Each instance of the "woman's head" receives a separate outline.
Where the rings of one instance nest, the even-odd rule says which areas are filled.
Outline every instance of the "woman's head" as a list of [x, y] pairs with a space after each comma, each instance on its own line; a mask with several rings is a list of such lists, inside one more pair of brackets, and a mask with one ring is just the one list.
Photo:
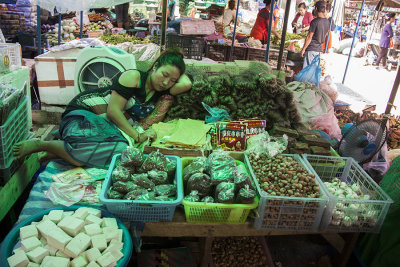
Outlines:
[[228, 3], [228, 8], [232, 10], [235, 8], [235, 0], [230, 0]]
[[265, 0], [263, 1], [266, 6], [266, 7], [270, 5], [271, 4], [271, 0]]
[[157, 91], [164, 91], [170, 89], [178, 81], [180, 77], [185, 71], [185, 64], [183, 60], [183, 55], [182, 51], [178, 48], [171, 48], [162, 52], [159, 56], [154, 62], [150, 69], [151, 73], [150, 80], [151, 78], [152, 87]]
[[307, 8], [304, 2], [302, 2], [298, 4], [298, 11], [301, 16], [304, 16], [306, 12]]
[[396, 13], [395, 15], [395, 13], [391, 13], [388, 15], [388, 19], [390, 22], [394, 22], [395, 20]]

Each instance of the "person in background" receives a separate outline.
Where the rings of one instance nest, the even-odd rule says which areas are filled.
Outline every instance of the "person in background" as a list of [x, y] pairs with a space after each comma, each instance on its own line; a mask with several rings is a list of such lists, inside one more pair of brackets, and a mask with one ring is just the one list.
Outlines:
[[386, 68], [386, 63], [387, 59], [388, 51], [391, 45], [393, 34], [392, 26], [391, 25], [395, 20], [395, 13], [390, 13], [388, 16], [388, 20], [386, 25], [384, 27], [381, 36], [380, 43], [379, 45], [381, 50], [376, 62], [377, 69], [379, 69], [380, 61], [382, 60], [383, 67]]
[[313, 19], [313, 15], [309, 12], [307, 11], [307, 7], [304, 2], [301, 2], [298, 6], [298, 12], [292, 22], [293, 33], [297, 33], [304, 32], [308, 30], [311, 22]]
[[[257, 18], [253, 27], [250, 34], [250, 37], [254, 37], [252, 38], [259, 40], [264, 44], [266, 43], [268, 36], [269, 19], [270, 9], [271, 0], [264, 0], [265, 6], [264, 8], [260, 10], [257, 16]], [[275, 35], [280, 39], [281, 39], [281, 35], [276, 31], [275, 27], [271, 27], [271, 32]]]
[[[335, 29], [335, 24], [332, 17], [330, 13], [332, 9], [332, 6], [329, 2], [328, 4], [327, 2], [326, 7], [325, 15], [329, 22], [331, 26], [330, 29], [330, 31], [329, 30], [325, 39], [325, 41], [322, 46], [322, 51], [325, 51], [326, 45], [327, 40], [328, 42], [328, 52], [330, 48], [331, 49], [332, 46], [333, 32]], [[328, 34], [329, 36], [329, 41], [328, 38]], [[330, 36], [329, 34], [330, 33]]]
[[176, 3], [175, 0], [169, 0], [167, 8], [167, 20], [170, 21], [175, 19], [175, 15], [174, 17]]
[[17, 143], [13, 148], [13, 153], [16, 158], [22, 159], [27, 155], [37, 152], [46, 152], [45, 159], [53, 159], [60, 158], [76, 166], [84, 166], [102, 168], [107, 168], [114, 154], [124, 151], [132, 139], [137, 143], [156, 138], [156, 133], [151, 128], [140, 134], [132, 125], [136, 121], [147, 124], [146, 119], [156, 123], [162, 120], [163, 116], [159, 111], [161, 107], [158, 103], [166, 97], [172, 98], [172, 96], [191, 90], [192, 83], [188, 76], [184, 74], [185, 70], [185, 65], [182, 52], [176, 48], [164, 50], [154, 62], [148, 71], [130, 70], [120, 73], [113, 85], [106, 87], [85, 91], [75, 96], [67, 106], [60, 123], [59, 132], [62, 140], [44, 141], [40, 140], [29, 140]]
[[[235, 0], [230, 0], [228, 3], [228, 9], [225, 9], [224, 11], [223, 20], [224, 34], [228, 34], [231, 33], [230, 26], [231, 23], [234, 22], [236, 13], [234, 10], [235, 8]], [[238, 24], [239, 22], [239, 18], [237, 22]]]
[[129, 30], [130, 25], [129, 12], [129, 2], [123, 4], [115, 5], [115, 11], [116, 15], [117, 23], [118, 28], [124, 28], [125, 30]]
[[311, 22], [308, 34], [303, 47], [301, 51], [301, 55], [304, 59], [303, 68], [304, 68], [310, 64], [314, 58], [322, 52], [322, 45], [325, 40], [327, 32], [329, 31], [330, 22], [325, 18], [326, 3], [321, 0], [315, 3], [315, 9], [317, 13], [317, 18], [313, 19]]

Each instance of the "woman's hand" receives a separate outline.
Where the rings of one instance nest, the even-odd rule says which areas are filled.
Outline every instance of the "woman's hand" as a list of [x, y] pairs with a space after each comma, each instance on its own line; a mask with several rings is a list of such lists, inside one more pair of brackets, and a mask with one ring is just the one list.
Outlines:
[[192, 83], [188, 76], [185, 74], [183, 74], [179, 79], [175, 85], [170, 88], [170, 94], [173, 95], [177, 95], [186, 92], [190, 90], [192, 86]]
[[154, 140], [158, 137], [157, 136], [156, 132], [152, 129], [149, 129], [147, 130], [143, 133], [139, 134], [138, 142], [139, 140], [139, 142], [143, 142], [148, 139]]

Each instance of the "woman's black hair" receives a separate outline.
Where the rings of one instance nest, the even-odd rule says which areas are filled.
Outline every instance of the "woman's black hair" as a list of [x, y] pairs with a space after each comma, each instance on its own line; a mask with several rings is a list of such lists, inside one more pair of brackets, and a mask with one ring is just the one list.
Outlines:
[[154, 68], [158, 69], [159, 68], [165, 65], [171, 65], [177, 67], [181, 76], [185, 71], [186, 66], [183, 59], [184, 57], [183, 53], [180, 48], [169, 48], [162, 52], [158, 57], [153, 63], [151, 67], [150, 67], [148, 71], [150, 71]]
[[230, 0], [228, 3], [228, 8], [232, 10], [235, 8], [235, 0]]
[[263, 1], [266, 6], [267, 6], [271, 4], [271, 0], [265, 0]]
[[332, 9], [332, 4], [331, 3], [327, 3], [326, 6], [326, 12], [330, 12]]
[[393, 18], [397, 15], [394, 13], [390, 13], [388, 16], [389, 20], [391, 18]]
[[302, 8], [307, 9], [307, 7], [305, 3], [303, 2], [302, 2], [298, 4], [298, 8], [304, 7]]

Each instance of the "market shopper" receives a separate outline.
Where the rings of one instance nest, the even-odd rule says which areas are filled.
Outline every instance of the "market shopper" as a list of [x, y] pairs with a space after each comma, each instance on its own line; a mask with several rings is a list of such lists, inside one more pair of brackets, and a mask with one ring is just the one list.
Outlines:
[[130, 121], [137, 121], [157, 114], [155, 107], [157, 101], [168, 94], [175, 95], [188, 91], [192, 85], [190, 79], [185, 74], [185, 65], [182, 52], [177, 49], [168, 49], [157, 58], [150, 69], [146, 72], [135, 70], [128, 70], [120, 74], [116, 83], [108, 87], [82, 92], [70, 101], [63, 114], [59, 129], [61, 140], [44, 141], [40, 140], [30, 140], [17, 143], [13, 149], [14, 156], [20, 159], [34, 152], [46, 152], [46, 159], [61, 158], [76, 166], [84, 166], [106, 168], [111, 161], [113, 154], [120, 153], [128, 146], [128, 139], [132, 139], [136, 142], [142, 142], [148, 139], [155, 139], [157, 134], [151, 129], [141, 133], [131, 126]]
[[[259, 11], [256, 21], [251, 31], [250, 36], [254, 38], [255, 39], [260, 40], [264, 45], [266, 42], [268, 37], [268, 33], [270, 8], [271, 0], [264, 0], [265, 6], [264, 8]], [[271, 32], [275, 35], [280, 39], [281, 39], [281, 35], [276, 31], [276, 25], [272, 25]]]
[[379, 69], [380, 61], [382, 60], [383, 67], [385, 68], [387, 67], [386, 63], [387, 59], [388, 51], [391, 45], [393, 34], [392, 26], [391, 25], [395, 20], [395, 13], [390, 13], [388, 16], [388, 21], [386, 25], [384, 27], [381, 35], [380, 44], [379, 43], [380, 47], [381, 50], [377, 59], [376, 63], [377, 69]]
[[176, 4], [175, 0], [169, 0], [167, 10], [166, 17], [167, 15], [167, 20], [170, 21], [175, 19], [175, 8]]
[[311, 13], [307, 11], [307, 7], [305, 3], [301, 2], [298, 6], [298, 12], [292, 22], [293, 33], [298, 33], [308, 31], [310, 24], [313, 19], [313, 17]]
[[115, 5], [115, 11], [116, 15], [117, 23], [118, 28], [124, 28], [125, 30], [129, 30], [130, 25], [129, 12], [129, 2], [123, 4]]
[[[234, 9], [235, 9], [235, 0], [230, 0], [228, 3], [228, 9], [225, 9], [224, 11], [223, 20], [224, 34], [228, 34], [231, 33], [230, 26], [233, 21], [234, 23], [236, 13]], [[237, 23], [239, 23], [239, 20], [237, 20]]]
[[311, 21], [309, 32], [306, 39], [303, 47], [301, 51], [301, 55], [304, 59], [303, 68], [304, 68], [310, 64], [314, 58], [322, 52], [322, 44], [324, 43], [330, 24], [328, 20], [325, 16], [326, 3], [321, 0], [315, 3], [315, 9], [317, 13], [317, 18]]
[[[325, 15], [329, 22], [331, 26], [329, 31], [328, 32], [324, 42], [322, 46], [322, 51], [325, 51], [327, 40], [328, 42], [328, 53], [330, 48], [331, 49], [332, 46], [333, 32], [335, 29], [335, 24], [332, 17], [330, 13], [332, 9], [332, 6], [329, 2], [328, 4], [327, 2], [326, 7]], [[329, 41], [328, 38], [328, 34], [329, 36]]]

